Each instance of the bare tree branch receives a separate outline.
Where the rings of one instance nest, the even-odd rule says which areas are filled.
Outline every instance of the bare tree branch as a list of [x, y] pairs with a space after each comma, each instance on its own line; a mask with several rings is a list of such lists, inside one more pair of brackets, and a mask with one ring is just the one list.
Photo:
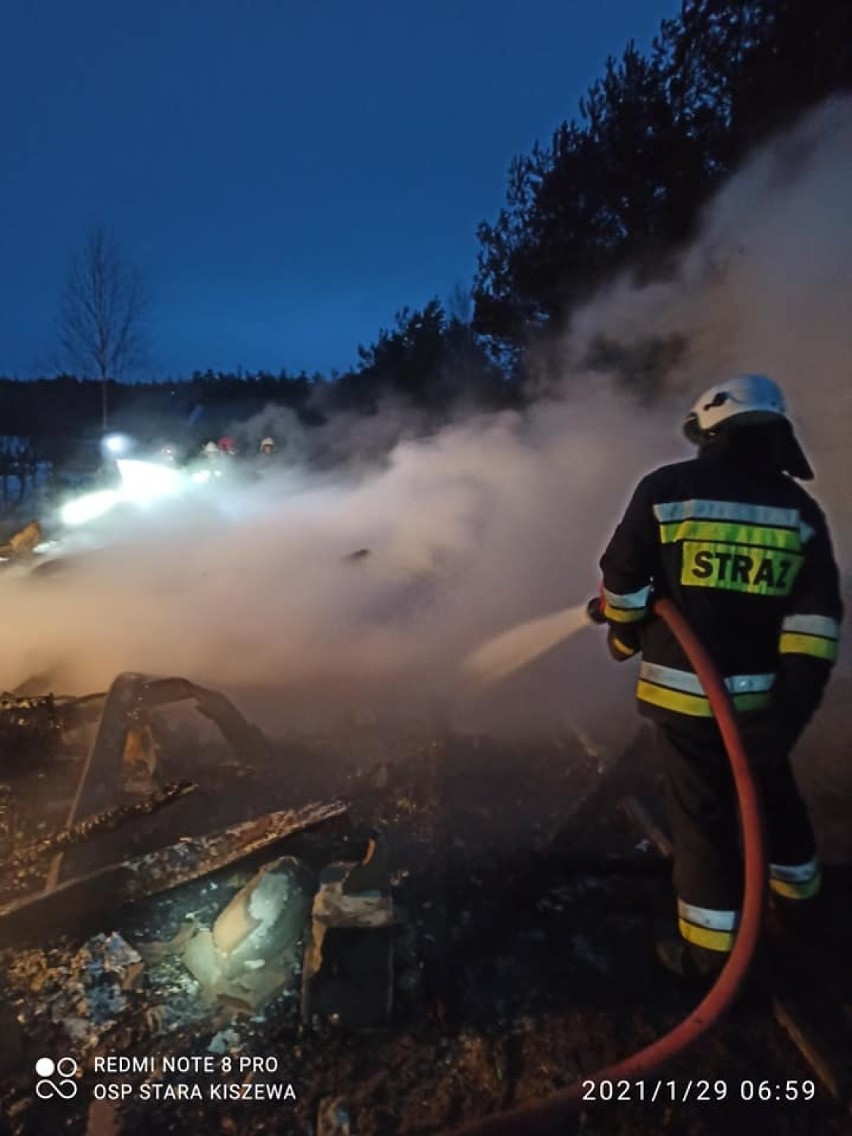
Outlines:
[[107, 384], [110, 379], [120, 379], [144, 360], [145, 350], [144, 320], [148, 302], [139, 274], [124, 256], [117, 242], [102, 226], [96, 225], [91, 229], [81, 250], [73, 257], [60, 302], [58, 321], [58, 339], [65, 361], [83, 377], [99, 378], [102, 385], [102, 427], [107, 429]]

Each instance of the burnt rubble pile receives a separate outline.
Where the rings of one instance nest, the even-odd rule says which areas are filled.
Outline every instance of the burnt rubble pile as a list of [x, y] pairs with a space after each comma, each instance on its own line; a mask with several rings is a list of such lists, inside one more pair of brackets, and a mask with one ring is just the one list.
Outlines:
[[15, 1007], [19, 1023], [28, 1031], [43, 1020], [62, 1027], [69, 1041], [82, 1053], [96, 1048], [102, 1035], [114, 1025], [142, 984], [144, 965], [141, 955], [117, 933], [98, 933], [71, 954], [60, 949], [23, 951], [12, 958], [6, 970], [9, 987], [19, 994]]
[[[420, 728], [392, 732], [376, 721], [356, 724], [344, 735], [290, 737], [274, 749], [208, 690], [200, 697], [227, 722], [226, 754], [168, 727], [169, 699], [197, 690], [183, 680], [121, 676], [85, 729], [64, 730], [51, 787], [61, 771], [63, 804], [35, 825], [18, 821], [11, 863], [37, 865], [38, 874], [0, 905], [0, 1136], [35, 1136], [62, 1131], [78, 1136], [145, 1136], [153, 1128], [168, 1134], [420, 1136], [451, 1132], [458, 1123], [548, 1095], [661, 1035], [695, 1006], [695, 999], [657, 973], [648, 916], [668, 914], [671, 900], [665, 836], [648, 801], [652, 771], [641, 735], [620, 754], [593, 753], [574, 735], [522, 746]], [[702, 1077], [819, 1078], [753, 1003], [701, 1052]], [[34, 1091], [34, 1061], [61, 1053], [78, 1062], [74, 1101], [45, 1102]], [[111, 1056], [147, 1062], [127, 1100], [96, 1100], [93, 1062]], [[191, 1095], [193, 1076], [163, 1073], [163, 1060], [213, 1061], [235, 1098]], [[709, 1128], [706, 1108], [694, 1126], [677, 1111], [654, 1119], [660, 1132], [707, 1133], [740, 1130], [748, 1118], [719, 1107]], [[648, 1112], [627, 1107], [595, 1116], [601, 1136], [648, 1130]], [[808, 1119], [830, 1136], [844, 1132], [827, 1091]], [[262, 1096], [278, 1080], [295, 1090], [286, 1107]], [[250, 1066], [260, 1054], [279, 1062], [279, 1074]], [[835, 1002], [849, 1001], [849, 987], [834, 983]]]
[[[311, 996], [327, 980], [323, 936], [331, 943], [337, 922], [369, 932], [375, 919], [359, 922], [359, 905], [373, 908], [379, 895], [385, 932], [394, 924], [389, 877], [375, 856], [363, 882], [370, 894], [362, 900], [355, 886], [348, 889], [345, 914], [313, 911], [315, 894], [321, 894], [320, 873], [341, 851], [365, 844], [349, 833], [346, 806], [337, 800], [270, 812], [207, 832], [197, 809], [191, 826], [198, 835], [180, 835], [189, 813], [169, 827], [176, 805], [198, 789], [196, 781], [163, 782], [168, 760], [150, 705], [195, 695], [204, 715], [214, 719], [235, 755], [224, 762], [242, 784], [251, 767], [269, 755], [265, 741], [222, 696], [178, 680], [148, 680], [141, 676], [122, 676], [99, 706], [83, 746], [80, 715], [50, 718], [54, 743], [34, 766], [33, 811], [17, 810], [4, 851], [4, 892], [0, 900], [0, 971], [5, 979], [0, 1015], [8, 1029], [1, 1065], [12, 1073], [0, 1090], [0, 1115], [17, 1117], [15, 1131], [30, 1132], [33, 1087], [26, 1075], [28, 1053], [67, 1053], [85, 1070], [87, 1062], [106, 1052], [202, 1050], [214, 1054], [236, 1052], [270, 1025], [297, 1027], [307, 1013], [314, 1022], [335, 1017], [335, 1002]], [[392, 958], [385, 934], [378, 972], [378, 1009], [365, 1016], [384, 1022], [390, 1015]], [[196, 746], [194, 774], [221, 787], [223, 776], [197, 768], [204, 755]], [[339, 888], [360, 863], [355, 859], [337, 865]], [[275, 852], [302, 833], [301, 857]], [[311, 941], [310, 989], [303, 989], [303, 954]], [[16, 703], [19, 730], [28, 730], [30, 706]], [[147, 821], [147, 839], [121, 842], [122, 834], [143, 828]], [[63, 776], [44, 778], [58, 752]], [[350, 994], [360, 979], [358, 966], [345, 984]], [[50, 820], [64, 813], [65, 826], [50, 832]], [[53, 703], [41, 698], [37, 711], [47, 715]], [[21, 779], [14, 785], [23, 800], [27, 787]], [[59, 796], [50, 799], [42, 790], [47, 783]], [[51, 807], [39, 816], [37, 804]]]
[[[285, 1050], [300, 1054], [305, 1099], [295, 1110], [320, 1132], [355, 1115], [356, 1106], [336, 1095], [335, 1084], [364, 1050], [341, 1041], [349, 1029], [403, 1036], [420, 1017], [433, 1030], [435, 1004], [443, 1004], [456, 983], [442, 955], [450, 942], [462, 943], [487, 905], [489, 875], [464, 875], [469, 838], [513, 827], [517, 805], [507, 799], [497, 810], [482, 800], [481, 774], [493, 775], [493, 761], [480, 739], [470, 739], [462, 762], [450, 768], [445, 738], [415, 729], [392, 743], [407, 760], [402, 767], [387, 760], [388, 738], [376, 745], [380, 724], [367, 722], [350, 743], [363, 759], [372, 752], [383, 756], [366, 769], [342, 771], [329, 739], [299, 739], [315, 747], [310, 760], [273, 778], [279, 797], [309, 799], [334, 781], [350, 804], [332, 801], [281, 810], [214, 829], [179, 836], [187, 818], [168, 824], [188, 802], [198, 804], [211, 777], [219, 798], [223, 782], [214, 769], [186, 768], [170, 764], [168, 734], [144, 706], [147, 679], [119, 680], [100, 708], [62, 829], [26, 840], [10, 863], [39, 865], [44, 877], [35, 888], [0, 907], [0, 966], [6, 981], [5, 1012], [15, 1023], [23, 1056], [2, 1089], [2, 1104], [21, 1136], [38, 1132], [40, 1102], [34, 1101], [27, 1054], [70, 1052], [85, 1072], [101, 1054], [247, 1054]], [[175, 1102], [175, 1131], [206, 1131], [213, 1119], [237, 1132], [220, 1110]], [[153, 730], [143, 784], [124, 775], [131, 757], [138, 771], [139, 746], [127, 743], [142, 722]], [[448, 824], [440, 803], [453, 779], [468, 799], [465, 815]], [[110, 1119], [129, 1133], [146, 1128], [145, 1109], [131, 1100]], [[154, 843], [117, 845], [121, 833], [158, 822]], [[534, 839], [545, 844], [564, 814], [557, 809]], [[122, 787], [119, 804], [102, 789], [106, 775]], [[468, 943], [458, 956], [465, 973], [474, 965]], [[493, 998], [480, 982], [469, 982], [484, 1005]], [[435, 884], [457, 902], [455, 914], [435, 893]], [[166, 776], [190, 773], [194, 779], [163, 785]], [[91, 914], [85, 934], [77, 925], [81, 909]], [[185, 691], [181, 680], [168, 680], [170, 693]], [[585, 791], [572, 794], [579, 807], [590, 800]], [[241, 732], [229, 711], [231, 738]], [[100, 784], [88, 783], [96, 767]]]

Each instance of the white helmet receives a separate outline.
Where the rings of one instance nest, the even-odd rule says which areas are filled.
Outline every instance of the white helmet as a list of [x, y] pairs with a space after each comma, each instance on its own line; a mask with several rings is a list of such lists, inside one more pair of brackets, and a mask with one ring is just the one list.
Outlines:
[[748, 413], [750, 421], [755, 421], [787, 416], [784, 396], [777, 384], [765, 375], [757, 374], [736, 375], [710, 388], [699, 397], [686, 419], [685, 428], [688, 434], [696, 428], [703, 433], [714, 429], [724, 422]]
[[202, 448], [204, 453], [211, 456], [218, 454], [219, 450], [215, 442], [209, 441]]
[[261, 442], [259, 447], [261, 451], [270, 448], [274, 449], [275, 445], [274, 439], [271, 437], [265, 437]]
[[813, 477], [813, 472], [796, 438], [788, 416], [785, 398], [779, 386], [765, 374], [742, 374], [734, 376], [706, 390], [696, 401], [684, 422], [684, 433], [689, 440], [696, 444], [708, 442], [718, 433], [719, 429], [729, 424], [737, 427], [774, 421], [784, 423], [783, 465], [787, 472], [798, 478], [807, 480]]

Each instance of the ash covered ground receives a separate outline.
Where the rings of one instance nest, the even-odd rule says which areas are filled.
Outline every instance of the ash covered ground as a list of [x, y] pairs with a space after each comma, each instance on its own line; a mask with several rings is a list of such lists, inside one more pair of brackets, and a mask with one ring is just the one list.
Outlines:
[[[37, 942], [3, 951], [1, 1132], [21, 1136], [174, 1133], [415, 1136], [450, 1132], [461, 1123], [540, 1099], [661, 1036], [694, 1007], [700, 996], [659, 971], [653, 953], [654, 922], [671, 916], [669, 868], [619, 807], [625, 795], [634, 795], [661, 821], [651, 738], [640, 726], [621, 751], [597, 756], [572, 733], [536, 743], [511, 743], [473, 734], [459, 736], [432, 724], [351, 720], [343, 732], [291, 735], [278, 740], [267, 769], [242, 769], [220, 748], [160, 722], [164, 778], [190, 776], [200, 784], [194, 795], [94, 843], [109, 861], [167, 842], [169, 832], [201, 833], [275, 809], [340, 798], [350, 805], [346, 819], [288, 839], [274, 849], [316, 868], [333, 861], [359, 858], [367, 834], [377, 828], [386, 836], [396, 915], [392, 1022], [387, 1028], [353, 1031], [326, 1020], [302, 1021], [298, 977], [257, 1013], [201, 1001], [197, 982], [170, 949], [191, 924], [209, 924], [270, 853], [121, 910], [108, 902], [74, 928], [47, 926]], [[594, 1104], [560, 1130], [590, 1133], [720, 1133], [745, 1129], [778, 1133], [846, 1133], [852, 1124], [845, 1099], [834, 1100], [773, 1014], [771, 989], [763, 981], [751, 988], [715, 1033], [661, 1074], [679, 1086], [702, 1078], [714, 1084], [711, 1101], [650, 1103], [615, 1101]], [[828, 937], [816, 963], [794, 953], [788, 959], [802, 1016], [840, 1067], [852, 1065], [852, 981], [849, 968], [852, 773], [841, 762], [852, 709], [852, 683], [838, 678], [823, 714], [803, 743], [796, 762], [813, 807], [827, 867]], [[280, 1069], [238, 1081], [292, 1083], [296, 1100], [94, 1102], [94, 1057], [105, 1056], [276, 1056]], [[13, 777], [17, 841], [56, 827], [57, 805], [71, 792], [78, 770], [73, 753], [58, 754], [47, 769], [31, 763]], [[34, 1063], [43, 1056], [73, 1055], [83, 1072], [73, 1101], [36, 1099]], [[812, 1101], [742, 1100], [741, 1084], [799, 1085], [815, 1082]], [[7, 878], [5, 901], [21, 884]]]

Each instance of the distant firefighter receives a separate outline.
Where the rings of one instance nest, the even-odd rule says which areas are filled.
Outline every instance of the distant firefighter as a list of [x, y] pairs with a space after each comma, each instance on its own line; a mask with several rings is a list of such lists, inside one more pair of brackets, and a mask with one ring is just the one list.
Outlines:
[[237, 456], [237, 446], [232, 436], [223, 436], [219, 439], [218, 448], [220, 452], [228, 456], [233, 457]]
[[260, 454], [265, 457], [270, 457], [274, 455], [276, 448], [275, 440], [271, 437], [267, 436], [261, 440], [259, 450]]

